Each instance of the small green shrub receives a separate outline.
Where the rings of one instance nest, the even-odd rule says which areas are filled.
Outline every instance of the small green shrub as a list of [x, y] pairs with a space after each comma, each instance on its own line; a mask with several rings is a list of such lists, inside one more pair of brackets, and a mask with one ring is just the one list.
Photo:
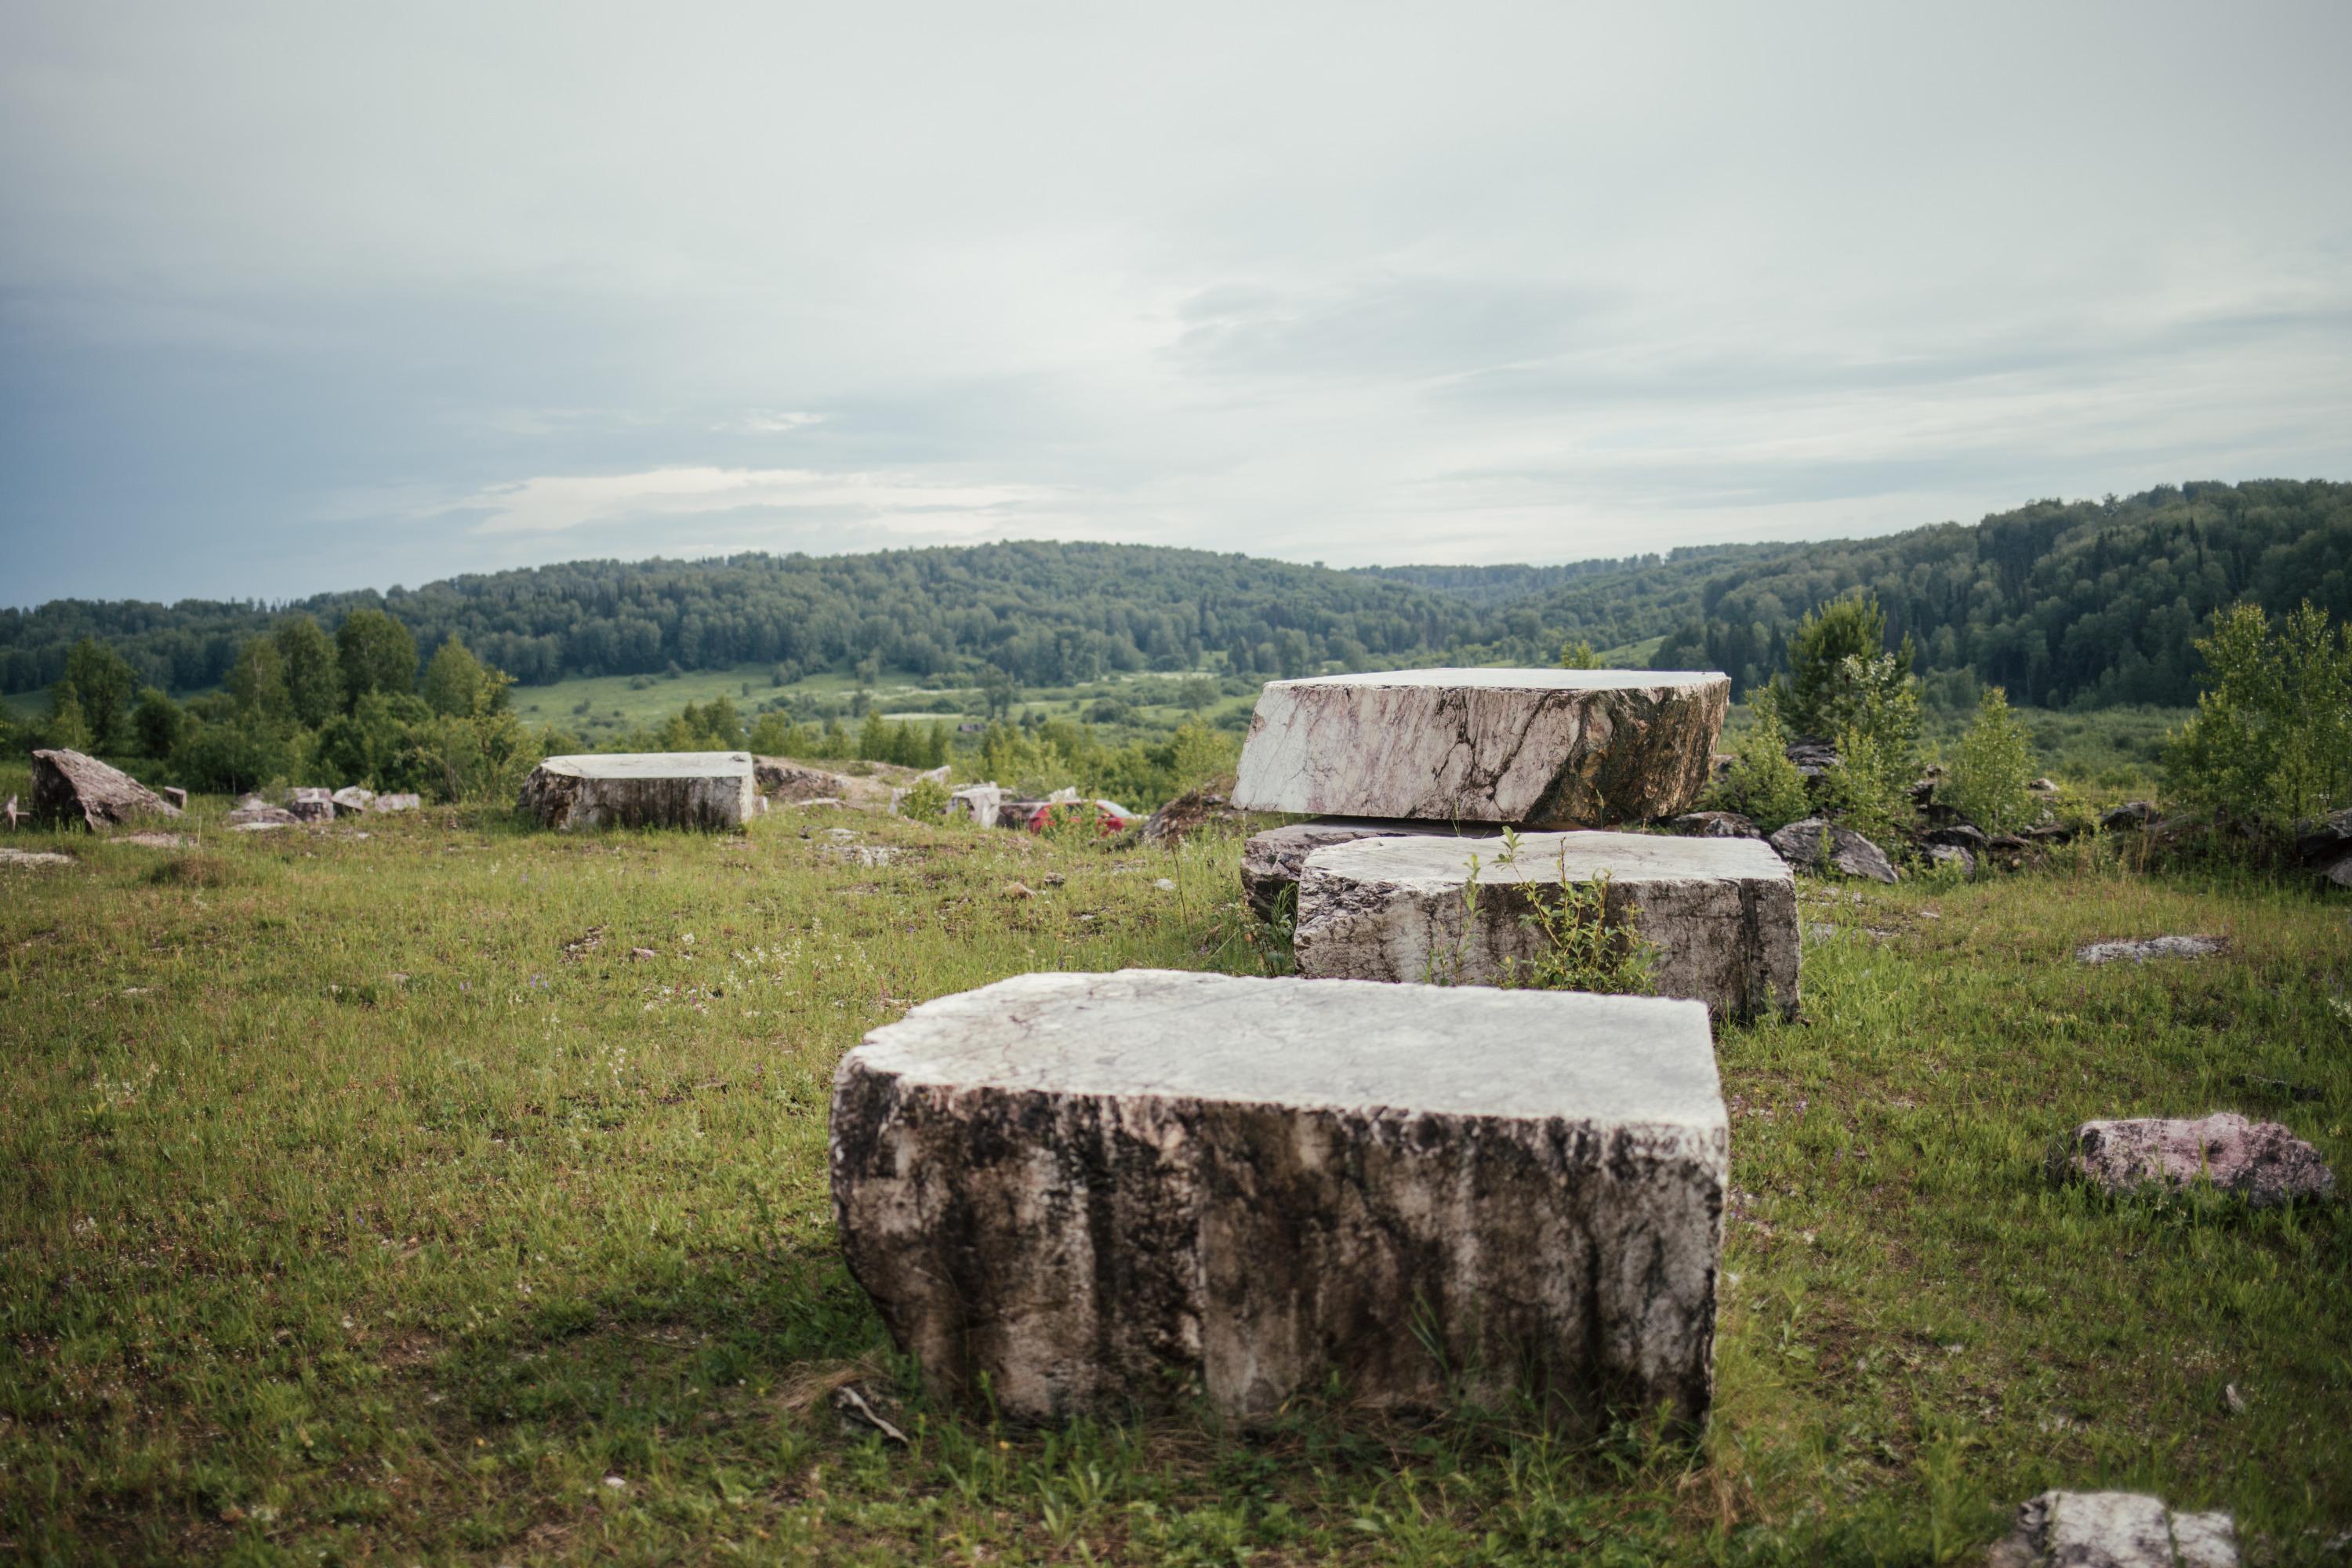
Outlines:
[[2039, 809], [2028, 786], [2035, 775], [2035, 765], [2024, 727], [2009, 705], [2004, 689], [1993, 687], [1982, 693], [1975, 719], [1955, 751], [1945, 792], [1949, 804], [1964, 816], [1990, 834], [2008, 833], [2033, 819]]
[[2306, 602], [2273, 630], [2263, 609], [2249, 603], [2215, 612], [2210, 634], [2194, 644], [2213, 677], [2195, 713], [2166, 748], [2162, 767], [2170, 801], [2284, 840], [2298, 820], [2352, 801], [2352, 624], [2330, 630], [2328, 614]]
[[1833, 699], [1824, 716], [1832, 718], [1839, 760], [1824, 778], [1825, 801], [1832, 814], [1854, 830], [1874, 839], [1885, 839], [1908, 829], [1916, 816], [1910, 793], [1918, 773], [1917, 740], [1920, 724], [1919, 684], [1908, 674], [1908, 660], [1892, 653], [1868, 658], [1847, 654]]
[[899, 796], [898, 810], [903, 816], [935, 822], [944, 816], [950, 804], [950, 793], [947, 785], [938, 779], [926, 776], [919, 779]]
[[1602, 667], [1601, 658], [1588, 639], [1580, 638], [1574, 642], [1564, 644], [1559, 658], [1559, 668], [1572, 670], [1596, 669]]
[[1755, 721], [1734, 743], [1732, 763], [1723, 777], [1711, 785], [1703, 800], [1709, 808], [1741, 813], [1767, 835], [1806, 816], [1809, 809], [1803, 779], [1785, 752], [1789, 737], [1769, 691], [1759, 691], [1754, 703]]
[[1832, 738], [1853, 721], [1854, 709], [1864, 696], [1853, 689], [1857, 676], [1868, 676], [1879, 659], [1890, 659], [1895, 676], [1909, 680], [1914, 651], [1908, 637], [1891, 655], [1885, 647], [1885, 615], [1875, 596], [1854, 594], [1825, 604], [1806, 614], [1790, 637], [1788, 651], [1789, 671], [1772, 680], [1769, 688], [1785, 721], [1797, 734]]
[[1588, 884], [1567, 880], [1563, 849], [1560, 883], [1549, 898], [1534, 886], [1527, 889], [1528, 907], [1520, 916], [1521, 924], [1544, 938], [1544, 944], [1532, 959], [1506, 958], [1501, 984], [1504, 987], [1622, 994], [1651, 994], [1657, 949], [1642, 935], [1632, 906], [1613, 923], [1607, 919], [1608, 874], [1603, 872]]

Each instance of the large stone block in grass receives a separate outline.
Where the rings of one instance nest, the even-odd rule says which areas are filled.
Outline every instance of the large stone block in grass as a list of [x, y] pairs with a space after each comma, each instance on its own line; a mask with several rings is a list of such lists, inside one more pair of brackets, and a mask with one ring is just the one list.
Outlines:
[[755, 813], [757, 797], [753, 758], [745, 752], [688, 752], [593, 754], [551, 757], [536, 767], [521, 787], [520, 806], [546, 827], [653, 826], [717, 829], [740, 826]]
[[1349, 1400], [1388, 1409], [1506, 1404], [1523, 1392], [1571, 1429], [1664, 1404], [1691, 1424], [1707, 1413], [1727, 1151], [1727, 1126], [1704, 1010], [1657, 999], [1279, 980], [1139, 970], [1104, 974], [1033, 973], [928, 1004], [869, 1035], [838, 1068], [831, 1114], [831, 1189], [845, 1254], [898, 1342], [939, 1385], [968, 1395], [982, 1384], [1007, 1414], [1039, 1420], [1199, 1394], [1228, 1416], [1258, 1418], [1338, 1384]]
[[1300, 974], [1316, 977], [1492, 985], [1528, 974], [1559, 943], [1529, 918], [1539, 905], [1557, 915], [1563, 908], [1562, 886], [1606, 882], [1601, 912], [1604, 930], [1627, 924], [1654, 950], [1652, 977], [1656, 994], [1700, 1000], [1719, 1018], [1744, 1019], [1775, 1009], [1792, 1016], [1799, 1002], [1799, 942], [1794, 883], [1789, 867], [1761, 840], [1695, 838], [1641, 834], [1577, 832], [1524, 835], [1508, 860], [1499, 841], [1428, 837], [1370, 838], [1315, 850], [1305, 858], [1293, 944]]
[[1251, 836], [1244, 843], [1239, 876], [1246, 902], [1260, 919], [1273, 921], [1288, 906], [1295, 912], [1295, 900], [1286, 897], [1296, 889], [1307, 858], [1316, 850], [1365, 838], [1451, 832], [1486, 839], [1499, 830], [1494, 825], [1465, 825], [1444, 828], [1433, 824], [1346, 818], [1325, 818], [1271, 828]]
[[1261, 693], [1240, 762], [1233, 802], [1244, 809], [1396, 819], [1507, 823], [1542, 828], [1584, 827], [1657, 819], [1688, 811], [1707, 781], [1711, 754], [1727, 709], [1729, 680], [1720, 673], [1596, 670], [1440, 668], [1370, 673], [1272, 682]]

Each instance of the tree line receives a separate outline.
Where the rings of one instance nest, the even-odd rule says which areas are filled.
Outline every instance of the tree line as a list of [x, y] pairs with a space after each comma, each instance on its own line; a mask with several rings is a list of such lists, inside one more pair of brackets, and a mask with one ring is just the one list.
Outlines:
[[1609, 650], [1655, 642], [1649, 667], [1722, 668], [1742, 696], [1788, 669], [1790, 641], [1809, 609], [1855, 594], [1876, 597], [1893, 639], [1910, 641], [1929, 702], [1961, 709], [1990, 684], [2035, 705], [2187, 704], [2197, 691], [2196, 637], [2214, 611], [2242, 601], [2282, 615], [2306, 599], [2340, 620], [2352, 615], [2352, 484], [2271, 480], [2160, 487], [2128, 498], [2035, 503], [1965, 526], [1950, 522], [1868, 540], [1706, 547], [1567, 566], [1418, 567], [1338, 570], [1176, 548], [1028, 542], [834, 557], [740, 555], [704, 561], [589, 562], [452, 579], [413, 590], [320, 595], [289, 605], [67, 601], [0, 613], [0, 690], [46, 690], [67, 679], [76, 647], [95, 640], [121, 657], [133, 684], [182, 694], [226, 684], [249, 642], [294, 615], [335, 630], [362, 610], [391, 617], [425, 650], [456, 640], [518, 682], [770, 663], [785, 678], [824, 668], [876, 680], [884, 668], [944, 684], [1066, 685], [1119, 672], [1211, 668], [1256, 679], [1411, 663], [1550, 662], [1565, 641]]

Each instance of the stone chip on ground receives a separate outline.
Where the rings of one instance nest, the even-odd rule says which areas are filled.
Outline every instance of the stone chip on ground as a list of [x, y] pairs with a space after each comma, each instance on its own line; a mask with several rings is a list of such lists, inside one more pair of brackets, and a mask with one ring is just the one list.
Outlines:
[[1709, 760], [1728, 704], [1728, 679], [1719, 673], [1600, 670], [1435, 668], [1273, 681], [1263, 689], [1244, 745], [1231, 800], [1242, 809], [1448, 823], [1477, 821], [1558, 829], [1652, 820], [1688, 810], [1708, 778]]
[[2227, 938], [2205, 935], [2165, 935], [2153, 938], [2121, 940], [2086, 944], [2077, 949], [2074, 957], [2085, 964], [2098, 965], [2121, 961], [2143, 963], [2160, 959], [2209, 957], [2227, 951]]
[[2225, 1512], [2178, 1512], [2158, 1497], [2139, 1493], [2051, 1490], [2021, 1505], [2011, 1534], [1993, 1545], [1984, 1560], [1988, 1568], [2235, 1568], [2240, 1562], [2232, 1517]]
[[0, 847], [0, 866], [28, 867], [69, 866], [75, 863], [72, 857], [59, 852], [26, 850], [9, 847]]
[[2220, 1112], [2197, 1120], [2148, 1118], [2087, 1121], [2077, 1126], [2052, 1153], [2055, 1173], [2089, 1181], [2112, 1193], [2126, 1194], [2149, 1186], [2176, 1189], [2210, 1180], [2216, 1188], [2257, 1207], [2324, 1198], [2333, 1190], [2334, 1176], [2316, 1149], [2277, 1122], [2253, 1122], [2236, 1112]]
[[[1545, 955], [1551, 939], [1526, 919], [1537, 900], [1556, 908], [1562, 882], [1585, 885], [1608, 875], [1604, 923], [1621, 927], [1630, 920], [1641, 938], [1656, 949], [1652, 976], [1656, 994], [1702, 1001], [1720, 1018], [1747, 1019], [1774, 1008], [1792, 1016], [1799, 1004], [1799, 937], [1794, 883], [1788, 866], [1761, 841], [1597, 832], [1523, 835], [1513, 860], [1501, 860], [1498, 843], [1425, 836], [1372, 837], [1315, 850], [1306, 858], [1299, 887], [1293, 950], [1302, 976], [1493, 985]], [[1476, 895], [1465, 900], [1475, 857]]]
[[32, 752], [30, 815], [35, 820], [69, 823], [96, 831], [128, 825], [143, 816], [178, 817], [180, 809], [121, 770], [79, 752], [67, 749], [39, 749]]
[[969, 1396], [984, 1375], [996, 1407], [1024, 1420], [1160, 1403], [1195, 1390], [1229, 1417], [1260, 1418], [1338, 1384], [1360, 1405], [1411, 1409], [1500, 1402], [1527, 1388], [1566, 1426], [1590, 1430], [1614, 1410], [1669, 1408], [1685, 1423], [1703, 1422], [1708, 1407], [1728, 1135], [1706, 1019], [1696, 1005], [1652, 999], [1134, 972], [1028, 974], [921, 1005], [848, 1054], [835, 1077], [830, 1141], [834, 1208], [848, 1265], [935, 1386]]
[[1900, 874], [1881, 847], [1858, 833], [1821, 817], [1811, 817], [1788, 825], [1769, 837], [1768, 843], [1791, 868], [1818, 875], [1835, 873], [1892, 884], [1900, 879]]
[[700, 752], [589, 754], [547, 758], [526, 779], [520, 792], [520, 807], [544, 826], [560, 830], [604, 826], [724, 829], [740, 826], [754, 814], [754, 762], [747, 752]]

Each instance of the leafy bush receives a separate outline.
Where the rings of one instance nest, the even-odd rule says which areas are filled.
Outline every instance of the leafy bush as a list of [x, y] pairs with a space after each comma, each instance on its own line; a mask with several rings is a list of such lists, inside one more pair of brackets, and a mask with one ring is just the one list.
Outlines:
[[1824, 778], [1825, 801], [1832, 814], [1864, 837], [1884, 840], [1907, 829], [1916, 816], [1909, 792], [1918, 774], [1919, 691], [1904, 656], [1882, 653], [1871, 658], [1849, 653], [1842, 658], [1837, 680], [1830, 686], [1822, 716], [1831, 721], [1839, 759]]
[[1857, 677], [1878, 678], [1880, 660], [1891, 660], [1893, 679], [1909, 680], [1914, 653], [1908, 637], [1891, 655], [1885, 647], [1885, 616], [1875, 595], [1853, 595], [1824, 604], [1804, 616], [1789, 641], [1789, 672], [1773, 679], [1769, 688], [1783, 720], [1798, 734], [1821, 738], [1833, 737], [1855, 718], [1857, 709], [1867, 701], [1869, 693], [1854, 689]]
[[2004, 689], [1995, 686], [1985, 690], [1979, 703], [1977, 716], [1954, 753], [1945, 791], [1948, 802], [1965, 817], [1990, 834], [2008, 833], [2034, 818], [2038, 807], [2028, 786], [2036, 772], [2025, 729], [2010, 707]]
[[925, 776], [918, 779], [900, 796], [898, 808], [901, 816], [936, 822], [944, 816], [950, 804], [950, 793], [947, 785], [936, 778]]
[[1803, 779], [1786, 753], [1789, 736], [1769, 691], [1759, 691], [1754, 706], [1755, 722], [1734, 743], [1732, 763], [1723, 777], [1711, 785], [1704, 799], [1710, 808], [1745, 814], [1767, 835], [1806, 816], [1809, 809]]
[[1580, 638], [1562, 646], [1558, 663], [1559, 668], [1573, 670], [1595, 669], [1602, 667], [1601, 659], [1589, 639]]
[[1534, 886], [1526, 889], [1528, 906], [1519, 922], [1544, 940], [1532, 960], [1506, 957], [1501, 984], [1507, 988], [1527, 988], [1621, 994], [1651, 994], [1657, 948], [1640, 934], [1632, 904], [1616, 921], [1608, 921], [1607, 898], [1610, 878], [1605, 871], [1587, 884], [1568, 881], [1562, 850], [1560, 884], [1549, 898]]
[[2242, 603], [2215, 613], [2210, 635], [2194, 644], [2211, 674], [2194, 715], [2168, 746], [2162, 765], [2171, 802], [2284, 839], [2297, 820], [2352, 801], [2352, 623], [2331, 630], [2327, 614], [2306, 602], [2273, 626], [2258, 605]]

